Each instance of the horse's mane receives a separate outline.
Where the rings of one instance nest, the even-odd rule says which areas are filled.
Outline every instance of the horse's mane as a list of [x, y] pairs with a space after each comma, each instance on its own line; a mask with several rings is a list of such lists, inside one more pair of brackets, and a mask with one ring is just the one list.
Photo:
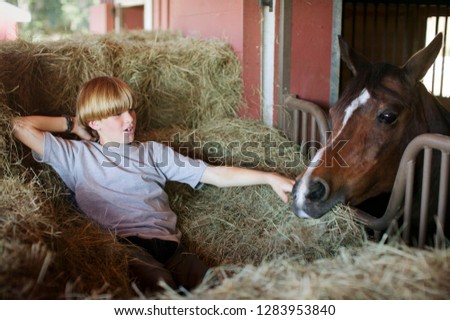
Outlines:
[[441, 134], [450, 135], [450, 109], [442, 104], [439, 100], [426, 89], [422, 82], [417, 85], [421, 101], [421, 102], [425, 107], [426, 114], [426, 118], [429, 125], [430, 132], [440, 133]]

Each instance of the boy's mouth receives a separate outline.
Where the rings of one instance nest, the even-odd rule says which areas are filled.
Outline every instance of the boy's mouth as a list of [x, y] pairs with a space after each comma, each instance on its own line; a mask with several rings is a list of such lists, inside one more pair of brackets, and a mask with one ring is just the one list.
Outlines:
[[129, 127], [125, 129], [124, 132], [129, 133], [133, 133], [134, 131], [134, 127]]

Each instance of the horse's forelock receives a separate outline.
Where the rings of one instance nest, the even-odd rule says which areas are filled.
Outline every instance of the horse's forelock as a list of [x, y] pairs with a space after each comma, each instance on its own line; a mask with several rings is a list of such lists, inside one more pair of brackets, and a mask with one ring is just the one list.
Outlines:
[[371, 67], [359, 71], [358, 75], [356, 77], [352, 78], [335, 107], [339, 113], [344, 111], [347, 106], [365, 89], [369, 92], [372, 97], [377, 97], [381, 93], [386, 94], [399, 101], [404, 102], [408, 100], [410, 95], [402, 92], [402, 90], [397, 90], [387, 87], [382, 81], [388, 77], [398, 82], [400, 87], [406, 87], [408, 84], [406, 77], [402, 73], [401, 69], [392, 65], [384, 63], [377, 63], [370, 66]]

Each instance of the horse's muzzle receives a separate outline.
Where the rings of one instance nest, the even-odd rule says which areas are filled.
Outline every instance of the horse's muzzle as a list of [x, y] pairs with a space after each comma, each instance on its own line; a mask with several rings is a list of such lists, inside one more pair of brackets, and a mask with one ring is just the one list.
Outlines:
[[330, 187], [326, 181], [318, 177], [313, 177], [315, 178], [305, 180], [301, 179], [296, 182], [293, 189], [294, 205], [293, 210], [296, 215], [301, 218], [311, 218], [318, 219], [328, 212], [332, 207], [342, 200], [338, 197], [335, 197], [330, 194]]

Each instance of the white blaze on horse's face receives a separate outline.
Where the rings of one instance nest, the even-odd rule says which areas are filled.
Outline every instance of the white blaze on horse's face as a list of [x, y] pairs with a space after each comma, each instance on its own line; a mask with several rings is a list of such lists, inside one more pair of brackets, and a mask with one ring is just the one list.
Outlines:
[[356, 111], [366, 103], [371, 98], [367, 89], [364, 89], [357, 98], [354, 99], [345, 109], [345, 115], [340, 130], [325, 147], [321, 148], [314, 157], [294, 189], [294, 203], [296, 215], [302, 218], [312, 218], [308, 213], [309, 208], [315, 205], [317, 205], [307, 198], [312, 191], [310, 190], [311, 182], [315, 180], [320, 180], [320, 182], [325, 188], [325, 195], [320, 199], [314, 199], [315, 202], [326, 201], [327, 194], [329, 193], [328, 184], [322, 179], [312, 176], [315, 169], [326, 161], [323, 158], [325, 155], [326, 148], [331, 147], [334, 145], [350, 120]]
[[311, 176], [312, 173], [317, 164], [319, 164], [321, 160], [325, 150], [325, 148], [321, 148], [316, 154], [313, 158], [308, 168], [303, 175], [298, 188], [293, 192], [297, 192], [295, 199], [295, 206], [300, 210], [294, 210], [300, 218], [311, 218], [303, 209], [305, 206], [306, 200], [306, 196], [309, 192], [309, 188]]
[[338, 134], [334, 138], [336, 139], [344, 129], [349, 120], [357, 109], [358, 109], [362, 106], [370, 99], [370, 95], [367, 89], [364, 89], [358, 97], [352, 101], [350, 105], [346, 107], [344, 119], [340, 130]]

